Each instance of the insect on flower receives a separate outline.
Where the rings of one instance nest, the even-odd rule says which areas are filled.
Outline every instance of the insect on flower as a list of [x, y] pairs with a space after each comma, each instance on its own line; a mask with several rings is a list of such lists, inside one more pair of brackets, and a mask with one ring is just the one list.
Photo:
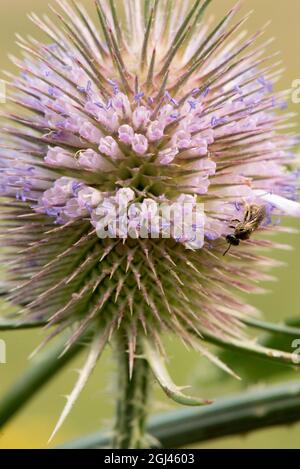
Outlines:
[[235, 225], [231, 225], [230, 228], [234, 228], [234, 234], [226, 235], [226, 240], [229, 244], [227, 250], [223, 253], [224, 257], [228, 252], [232, 246], [238, 246], [241, 240], [248, 240], [253, 232], [257, 230], [264, 220], [266, 216], [266, 209], [264, 205], [260, 206], [255, 204], [246, 204], [244, 218], [242, 222], [237, 219], [231, 221], [238, 223]]

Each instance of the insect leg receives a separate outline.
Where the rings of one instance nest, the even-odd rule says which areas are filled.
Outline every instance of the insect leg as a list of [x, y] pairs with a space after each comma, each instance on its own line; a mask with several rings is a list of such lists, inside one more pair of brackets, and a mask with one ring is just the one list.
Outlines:
[[223, 254], [224, 257], [227, 253], [228, 253], [231, 248], [232, 245], [230, 243], [228, 247], [226, 250]]

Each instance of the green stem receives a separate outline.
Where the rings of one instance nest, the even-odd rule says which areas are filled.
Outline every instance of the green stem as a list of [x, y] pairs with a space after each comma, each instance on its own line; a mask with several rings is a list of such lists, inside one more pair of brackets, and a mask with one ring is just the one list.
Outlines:
[[127, 343], [121, 338], [119, 338], [118, 345], [118, 388], [119, 396], [117, 405], [115, 429], [114, 433], [113, 444], [113, 449], [137, 449], [145, 447], [146, 442], [145, 435], [145, 428], [147, 412], [147, 405], [149, 394], [149, 380], [150, 370], [147, 361], [141, 357], [142, 353], [142, 349], [139, 344], [136, 350], [136, 356], [132, 372], [132, 376], [130, 376], [130, 368], [128, 356]]
[[[174, 448], [198, 443], [231, 435], [237, 435], [263, 428], [279, 425], [286, 425], [300, 421], [300, 380], [279, 385], [266, 387], [265, 389], [246, 392], [227, 398], [219, 399], [213, 405], [196, 409], [183, 409], [161, 414], [150, 419], [146, 430], [160, 442], [163, 448]], [[61, 448], [80, 449], [109, 446], [111, 441], [111, 435], [99, 432], [65, 444]]]

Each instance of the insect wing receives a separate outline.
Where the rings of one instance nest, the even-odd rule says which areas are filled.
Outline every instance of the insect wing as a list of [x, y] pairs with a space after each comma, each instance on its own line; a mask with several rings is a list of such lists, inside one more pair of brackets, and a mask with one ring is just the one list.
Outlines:
[[251, 207], [251, 213], [249, 219], [249, 220], [245, 225], [245, 229], [251, 231], [253, 231], [259, 227], [264, 220], [266, 216], [266, 210], [264, 206], [253, 206], [255, 207]]

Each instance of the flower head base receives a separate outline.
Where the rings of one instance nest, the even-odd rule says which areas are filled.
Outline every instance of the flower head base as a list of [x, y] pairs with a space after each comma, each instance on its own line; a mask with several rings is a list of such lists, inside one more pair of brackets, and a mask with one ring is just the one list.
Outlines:
[[[264, 205], [268, 215], [262, 224], [265, 231], [280, 230], [272, 222], [273, 216], [300, 215], [300, 207], [296, 201], [297, 175], [288, 171], [293, 161], [292, 147], [298, 143], [296, 136], [279, 132], [289, 115], [281, 111], [283, 95], [272, 93], [272, 83], [278, 74], [263, 56], [267, 44], [254, 44], [263, 31], [243, 41], [237, 33], [246, 18], [232, 23], [239, 6], [235, 6], [209, 35], [202, 19], [210, 1], [155, 1], [126, 0], [118, 3], [124, 23], [119, 22], [115, 1], [95, 1], [102, 32], [94, 24], [80, 5], [59, 0], [64, 16], [54, 11], [62, 25], [60, 29], [49, 20], [42, 21], [32, 14], [32, 20], [51, 37], [51, 44], [40, 44], [32, 39], [18, 39], [26, 58], [13, 60], [21, 70], [20, 76], [11, 81], [11, 100], [18, 111], [6, 114], [14, 125], [6, 125], [1, 151], [1, 206], [6, 225], [2, 225], [2, 259], [9, 262], [8, 290], [11, 301], [26, 306], [23, 316], [33, 320], [43, 320], [55, 328], [52, 337], [70, 326], [73, 330], [66, 349], [89, 331], [96, 331], [94, 360], [119, 328], [127, 340], [130, 368], [134, 365], [137, 341], [146, 340], [149, 360], [159, 380], [160, 376], [155, 360], [163, 351], [161, 332], [172, 332], [219, 364], [201, 345], [201, 338], [246, 348], [254, 345], [241, 332], [242, 321], [254, 311], [233, 293], [233, 289], [250, 292], [261, 291], [254, 283], [267, 277], [260, 267], [276, 265], [274, 261], [256, 253], [256, 246], [271, 247], [272, 243], [254, 238], [235, 249], [225, 258], [226, 236], [232, 233], [232, 220], [243, 220], [245, 203]], [[177, 204], [177, 216], [184, 211], [185, 201], [205, 205], [200, 222], [201, 240], [179, 236], [163, 237], [166, 220], [156, 212], [158, 203]], [[122, 212], [118, 220], [120, 228], [110, 230], [110, 238], [99, 235], [108, 228], [117, 208], [126, 205], [133, 235], [128, 238], [120, 227]], [[140, 236], [141, 228], [150, 215], [156, 217], [159, 228], [155, 239]], [[278, 359], [289, 360], [289, 354], [280, 354]], [[77, 389], [83, 386], [82, 377]]]

